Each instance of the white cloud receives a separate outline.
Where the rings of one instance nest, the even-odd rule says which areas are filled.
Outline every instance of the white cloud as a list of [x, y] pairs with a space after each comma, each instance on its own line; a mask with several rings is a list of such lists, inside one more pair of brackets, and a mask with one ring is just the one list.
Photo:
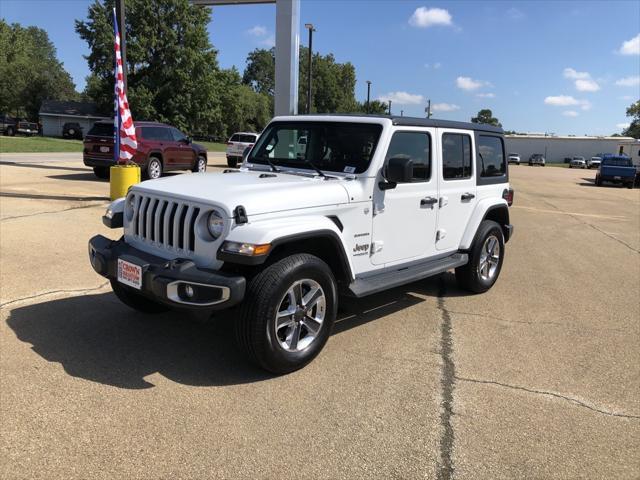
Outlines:
[[573, 110], [570, 110], [562, 112], [563, 115], [569, 117], [576, 117], [580, 114], [579, 113]]
[[428, 69], [432, 68], [435, 70], [441, 68], [441, 63], [439, 62], [437, 62], [432, 64], [426, 63], [425, 63], [424, 67]]
[[589, 79], [591, 75], [587, 72], [579, 72], [572, 68], [565, 68], [563, 72], [563, 75], [565, 78], [577, 80], [578, 79]]
[[626, 77], [616, 80], [615, 85], [619, 86], [628, 87], [632, 87], [640, 85], [640, 76], [628, 76], [630, 77]]
[[544, 103], [548, 105], [565, 107], [570, 106], [579, 106], [583, 110], [589, 110], [592, 105], [588, 100], [576, 99], [574, 97], [565, 95], [560, 95], [558, 96], [549, 96], [544, 99]]
[[626, 95], [618, 97], [618, 99], [623, 100], [627, 100], [627, 101], [635, 99], [634, 98], [634, 97], [630, 95]]
[[589, 92], [594, 92], [600, 90], [600, 87], [598, 83], [592, 79], [579, 79], [575, 81], [575, 86], [578, 91]]
[[441, 68], [441, 64], [440, 62], [436, 62], [433, 66], [434, 69], [438, 69]]
[[589, 92], [594, 92], [600, 90], [599, 84], [593, 79], [591, 77], [590, 73], [586, 72], [579, 72], [572, 68], [565, 68], [563, 71], [563, 76], [568, 79], [574, 80], [575, 87], [578, 91]]
[[267, 28], [263, 26], [259, 25], [257, 25], [246, 31], [249, 35], [258, 37], [265, 36], [268, 32]]
[[475, 95], [480, 98], [495, 98], [495, 94], [493, 93], [479, 93]]
[[401, 91], [391, 92], [385, 95], [381, 95], [378, 99], [383, 102], [388, 102], [390, 99], [394, 104], [405, 105], [415, 105], [424, 103], [424, 96], [417, 94], [412, 94], [407, 92]]
[[640, 34], [627, 41], [624, 41], [618, 51], [619, 54], [626, 55], [640, 55]]
[[621, 130], [627, 129], [630, 125], [630, 123], [619, 123], [615, 125], [617, 126], [616, 127]]
[[457, 87], [466, 91], [473, 91], [478, 89], [484, 86], [490, 86], [489, 82], [479, 80], [475, 80], [469, 77], [458, 76], [456, 80], [456, 85]]
[[260, 44], [270, 48], [275, 46], [275, 36], [273, 35], [271, 35], [266, 38], [262, 40], [261, 40]]
[[450, 112], [455, 111], [460, 109], [460, 106], [454, 104], [442, 103], [435, 103], [431, 105], [431, 109], [435, 112]]
[[427, 28], [435, 25], [444, 26], [452, 26], [452, 16], [446, 9], [419, 7], [413, 13], [409, 20], [409, 25], [420, 28]]

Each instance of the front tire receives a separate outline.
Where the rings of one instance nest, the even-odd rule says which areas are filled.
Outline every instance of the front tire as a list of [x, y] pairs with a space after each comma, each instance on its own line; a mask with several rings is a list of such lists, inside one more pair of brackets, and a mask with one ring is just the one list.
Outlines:
[[477, 232], [472, 246], [469, 252], [469, 262], [465, 265], [455, 269], [455, 275], [459, 286], [464, 289], [476, 293], [483, 293], [490, 289], [494, 284], [499, 276], [504, 258], [504, 237], [502, 229], [495, 221], [485, 220], [480, 225]]
[[237, 168], [238, 161], [237, 158], [233, 157], [227, 157], [227, 163], [228, 167], [233, 168]]
[[110, 175], [110, 171], [108, 167], [93, 167], [93, 170], [96, 177], [102, 179], [109, 179]]
[[139, 294], [134, 293], [123, 286], [115, 280], [111, 280], [110, 282], [114, 293], [120, 301], [131, 308], [143, 313], [152, 314], [162, 313], [170, 310], [166, 306], [149, 299]]
[[337, 291], [336, 282], [330, 268], [321, 259], [309, 254], [295, 254], [284, 258], [266, 268], [250, 281], [240, 313], [240, 317], [235, 325], [237, 343], [251, 361], [271, 372], [278, 374], [285, 374], [302, 368], [314, 359], [320, 352], [329, 338], [337, 313]]
[[602, 185], [602, 181], [599, 175], [596, 175], [595, 181], [595, 185], [597, 186], [601, 186]]

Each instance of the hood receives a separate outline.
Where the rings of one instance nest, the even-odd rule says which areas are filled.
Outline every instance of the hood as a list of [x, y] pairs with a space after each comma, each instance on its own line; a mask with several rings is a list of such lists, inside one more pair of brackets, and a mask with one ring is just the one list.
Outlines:
[[324, 180], [318, 177], [310, 177], [280, 173], [274, 173], [251, 171], [241, 171], [230, 173], [209, 173], [185, 174], [142, 182], [133, 189], [165, 197], [175, 197], [201, 203], [210, 203], [226, 207], [229, 214], [239, 205], [244, 206], [248, 215], [256, 215], [296, 209], [309, 208], [348, 203], [349, 197], [341, 179]]

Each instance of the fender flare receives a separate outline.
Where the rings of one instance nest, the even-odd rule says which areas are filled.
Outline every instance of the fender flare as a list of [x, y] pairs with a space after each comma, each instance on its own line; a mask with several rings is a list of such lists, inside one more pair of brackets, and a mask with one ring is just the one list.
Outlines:
[[471, 246], [481, 222], [486, 219], [488, 214], [492, 211], [499, 209], [505, 209], [507, 216], [507, 221], [509, 218], [508, 203], [502, 199], [497, 204], [494, 198], [489, 199], [485, 199], [478, 202], [470, 219], [461, 240], [459, 250], [468, 250]]
[[218, 259], [229, 263], [254, 266], [264, 264], [275, 250], [285, 245], [293, 245], [298, 241], [319, 238], [330, 241], [337, 253], [340, 264], [350, 278], [353, 278], [353, 266], [346, 252], [347, 250], [340, 230], [334, 221], [328, 217], [319, 215], [310, 217], [293, 217], [286, 219], [267, 220], [252, 222], [233, 228], [224, 241], [258, 244], [269, 244], [273, 246], [266, 255], [251, 257], [221, 251], [222, 245], [217, 254]]

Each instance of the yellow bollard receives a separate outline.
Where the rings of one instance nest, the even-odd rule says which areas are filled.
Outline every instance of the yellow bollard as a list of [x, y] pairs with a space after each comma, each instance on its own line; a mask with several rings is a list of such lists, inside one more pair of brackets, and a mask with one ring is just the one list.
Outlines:
[[110, 197], [112, 201], [122, 197], [125, 197], [129, 188], [133, 185], [139, 183], [141, 180], [141, 170], [139, 166], [134, 164], [130, 164], [126, 165], [115, 165], [110, 168]]

